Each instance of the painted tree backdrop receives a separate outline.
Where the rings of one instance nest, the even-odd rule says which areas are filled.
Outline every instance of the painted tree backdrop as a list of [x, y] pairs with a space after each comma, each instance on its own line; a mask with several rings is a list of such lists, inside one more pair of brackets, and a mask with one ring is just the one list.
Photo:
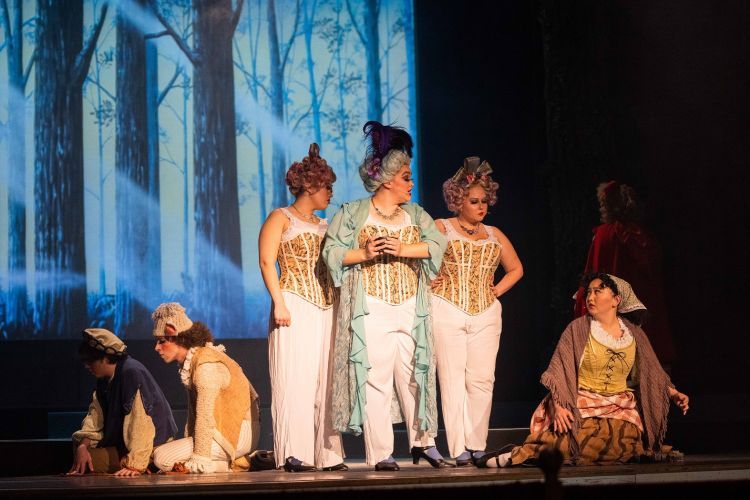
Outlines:
[[291, 162], [303, 158], [311, 142], [317, 142], [338, 176], [328, 216], [344, 201], [365, 195], [357, 173], [363, 154], [361, 127], [369, 118], [404, 126], [416, 137], [413, 0], [0, 0], [0, 335], [3, 340], [76, 337], [88, 325], [105, 326], [128, 338], [149, 337], [150, 312], [160, 301], [182, 301], [193, 318], [205, 321], [219, 337], [265, 337], [269, 302], [257, 266], [257, 233], [269, 210], [290, 202], [283, 176]]

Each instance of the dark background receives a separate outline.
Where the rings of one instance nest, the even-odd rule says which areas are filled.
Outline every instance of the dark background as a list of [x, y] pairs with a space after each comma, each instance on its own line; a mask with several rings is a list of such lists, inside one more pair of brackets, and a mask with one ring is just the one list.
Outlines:
[[[537, 380], [570, 314], [577, 276], [582, 270], [593, 227], [599, 222], [594, 187], [611, 177], [632, 184], [647, 202], [649, 226], [662, 243], [669, 313], [679, 357], [671, 371], [677, 387], [691, 396], [691, 412], [671, 419], [671, 438], [687, 452], [748, 449], [748, 438], [717, 439], [717, 433], [742, 432], [749, 420], [745, 313], [747, 309], [748, 175], [750, 88], [750, 3], [739, 1], [486, 1], [456, 2], [420, 0], [415, 3], [422, 173], [421, 195], [427, 210], [436, 217], [448, 216], [441, 197], [441, 183], [455, 172], [465, 156], [478, 155], [492, 163], [500, 186], [500, 199], [486, 222], [500, 227], [514, 244], [525, 266], [525, 278], [502, 299], [504, 327], [497, 367], [492, 427], [524, 426], [543, 391]], [[17, 341], [0, 346], [0, 439], [51, 437], [62, 427], [79, 424], [78, 413], [66, 420], [56, 412], [85, 410], [95, 383], [75, 359], [76, 341]], [[265, 340], [234, 340], [224, 342], [259, 390], [265, 407], [270, 401]], [[175, 366], [165, 366], [152, 350], [151, 342], [132, 342], [129, 350], [152, 370], [176, 408], [185, 405]]]

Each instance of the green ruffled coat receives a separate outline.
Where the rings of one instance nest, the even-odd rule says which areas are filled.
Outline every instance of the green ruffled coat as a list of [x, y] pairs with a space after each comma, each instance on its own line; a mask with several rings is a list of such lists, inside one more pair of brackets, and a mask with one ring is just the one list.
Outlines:
[[[364, 317], [368, 312], [365, 294], [360, 277], [361, 269], [360, 264], [348, 266], [342, 264], [347, 250], [358, 248], [358, 236], [368, 217], [370, 201], [369, 197], [344, 204], [332, 219], [328, 229], [322, 253], [336, 287], [340, 287], [340, 300], [338, 311], [333, 360], [332, 409], [333, 427], [339, 431], [360, 435], [365, 418], [366, 386], [370, 366], [368, 358], [364, 324]], [[412, 223], [420, 228], [421, 241], [428, 244], [430, 258], [421, 259], [416, 301], [416, 313], [411, 333], [415, 342], [414, 377], [418, 387], [416, 421], [410, 424], [434, 437], [437, 433], [436, 378], [431, 319], [431, 297], [429, 285], [439, 271], [447, 242], [445, 237], [436, 227], [432, 218], [418, 204], [410, 203], [400, 207], [410, 215]], [[394, 401], [391, 412], [393, 422], [403, 422], [402, 413], [394, 390]]]

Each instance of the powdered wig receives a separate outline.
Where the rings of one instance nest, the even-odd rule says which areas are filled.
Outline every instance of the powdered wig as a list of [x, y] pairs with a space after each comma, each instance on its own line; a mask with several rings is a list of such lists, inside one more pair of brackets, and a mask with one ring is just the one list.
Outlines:
[[404, 128], [384, 125], [376, 121], [368, 121], [362, 129], [368, 142], [365, 159], [358, 169], [365, 188], [368, 192], [374, 192], [384, 183], [393, 179], [403, 165], [407, 165], [411, 162], [413, 143], [412, 138]]
[[327, 164], [326, 160], [320, 157], [318, 144], [311, 143], [308, 154], [301, 162], [296, 162], [291, 165], [286, 174], [286, 182], [292, 195], [297, 197], [306, 190], [315, 192], [324, 187], [332, 184], [336, 181], [336, 176], [331, 167]]
[[616, 221], [627, 222], [639, 222], [642, 218], [642, 207], [633, 188], [625, 184], [621, 184], [616, 181], [601, 183], [597, 188], [597, 195], [600, 205], [600, 210], [602, 222], [609, 223]]
[[492, 167], [485, 161], [481, 163], [479, 157], [469, 157], [464, 160], [464, 164], [453, 177], [443, 183], [443, 195], [448, 209], [455, 214], [459, 212], [470, 190], [474, 186], [481, 186], [487, 194], [490, 206], [496, 205], [497, 199], [497, 192], [500, 185], [491, 178]]

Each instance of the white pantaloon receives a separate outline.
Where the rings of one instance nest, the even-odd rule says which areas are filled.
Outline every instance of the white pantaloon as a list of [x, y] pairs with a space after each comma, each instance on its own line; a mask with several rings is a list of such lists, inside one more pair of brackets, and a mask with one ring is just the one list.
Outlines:
[[466, 313], [441, 297], [433, 295], [433, 328], [443, 416], [449, 450], [452, 457], [456, 457], [466, 450], [485, 450], [487, 439], [495, 375], [495, 367], [502, 327], [502, 307], [498, 300], [486, 310], [476, 315]]
[[273, 329], [269, 335], [269, 364], [272, 395], [272, 408], [274, 448], [277, 466], [281, 466], [288, 457], [293, 457], [319, 468], [332, 466], [343, 462], [344, 453], [340, 434], [332, 428], [330, 392], [332, 381], [332, 366], [330, 362], [333, 346], [333, 324], [335, 316], [335, 308], [323, 309], [293, 293], [282, 292], [291, 317], [291, 326]]
[[369, 313], [364, 317], [367, 351], [370, 367], [365, 391], [366, 397], [364, 431], [367, 465], [374, 465], [393, 454], [394, 440], [391, 411], [394, 386], [402, 410], [410, 446], [423, 446], [434, 445], [434, 439], [429, 437], [426, 432], [418, 431], [415, 418], [417, 407], [417, 385], [413, 375], [413, 368], [415, 344], [411, 334], [416, 312], [416, 298], [413, 297], [399, 305], [391, 305], [372, 297], [366, 296]]
[[[259, 421], [250, 419], [244, 419], [241, 425], [237, 448], [234, 457], [230, 457], [216, 441], [212, 441], [210, 458], [215, 464], [215, 472], [227, 472], [231, 470], [230, 465], [233, 460], [249, 453], [257, 447], [260, 430]], [[193, 437], [178, 439], [165, 443], [154, 449], [153, 462], [158, 468], [164, 471], [171, 471], [175, 463], [189, 461], [193, 452]]]

